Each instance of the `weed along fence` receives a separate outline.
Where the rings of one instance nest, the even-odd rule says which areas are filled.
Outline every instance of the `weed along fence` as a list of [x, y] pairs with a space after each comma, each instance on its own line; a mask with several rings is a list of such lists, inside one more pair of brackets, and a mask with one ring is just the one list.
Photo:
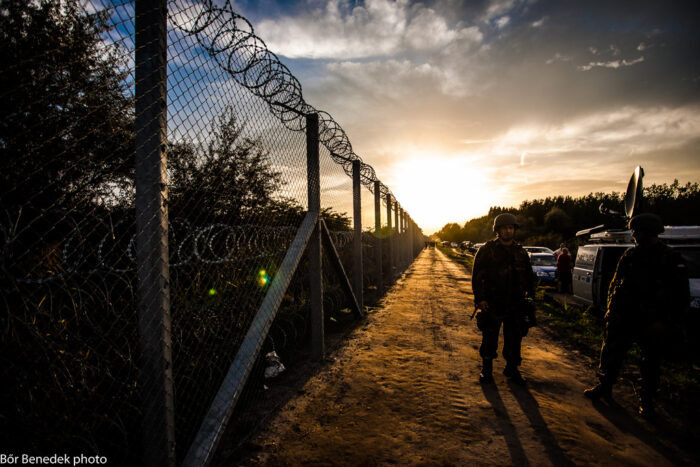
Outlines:
[[308, 347], [315, 360], [324, 355], [324, 332], [341, 328], [363, 314], [365, 305], [375, 302], [424, 246], [421, 231], [372, 169], [355, 154], [346, 133], [330, 115], [304, 102], [300, 83], [254, 33], [249, 21], [233, 12], [230, 2], [151, 1], [35, 2], [27, 0], [1, 5], [4, 64], [0, 75], [3, 98], [0, 149], [2, 262], [0, 267], [3, 394], [2, 452], [102, 456], [115, 465], [202, 465], [211, 461], [226, 427], [245, 433], [252, 425], [244, 411], [263, 393], [278, 362], [292, 368]]

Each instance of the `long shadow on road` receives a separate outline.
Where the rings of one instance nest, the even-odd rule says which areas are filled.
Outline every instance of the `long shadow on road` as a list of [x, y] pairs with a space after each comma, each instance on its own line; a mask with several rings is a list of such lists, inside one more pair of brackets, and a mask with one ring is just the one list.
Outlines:
[[540, 412], [538, 403], [527, 388], [510, 383], [509, 385], [515, 398], [526, 416], [535, 432], [540, 439], [547, 455], [553, 464], [557, 466], [571, 466], [575, 465], [560, 447], [555, 437], [549, 429], [546, 422]]
[[[682, 433], [661, 419], [654, 422], [651, 430], [639, 419], [615, 401], [606, 402], [601, 400], [592, 402], [596, 410], [620, 430], [631, 434], [655, 450], [675, 465], [685, 465], [689, 463], [689, 459], [682, 458], [677, 452], [684, 450], [677, 442], [687, 445], [690, 449], [685, 450], [687, 454], [694, 459], [700, 458], [700, 452], [698, 452], [697, 441], [687, 440], [687, 433]], [[671, 447], [664, 444], [663, 440], [675, 445]]]
[[491, 405], [496, 415], [500, 429], [507, 445], [513, 465], [530, 465], [525, 453], [514, 425], [511, 420], [507, 410], [499, 393], [497, 386], [494, 384], [482, 384], [482, 390], [485, 397]]

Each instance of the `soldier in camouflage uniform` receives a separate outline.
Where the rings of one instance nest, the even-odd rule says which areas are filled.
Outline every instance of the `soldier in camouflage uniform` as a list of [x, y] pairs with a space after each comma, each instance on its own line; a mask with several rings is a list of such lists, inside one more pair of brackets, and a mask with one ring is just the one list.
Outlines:
[[583, 392], [590, 399], [611, 398], [613, 385], [618, 377], [624, 357], [634, 341], [640, 346], [642, 353], [641, 369], [642, 383], [639, 412], [646, 419], [654, 416], [653, 400], [659, 383], [659, 370], [661, 358], [673, 340], [682, 339], [682, 328], [690, 297], [686, 266], [680, 254], [661, 242], [657, 236], [665, 230], [659, 216], [651, 214], [642, 214], [632, 218], [629, 224], [636, 246], [627, 250], [620, 259], [608, 293], [608, 309], [605, 315], [605, 334], [601, 352], [598, 374], [600, 381], [598, 385]]
[[529, 327], [534, 325], [534, 308], [532, 304], [535, 290], [535, 281], [528, 254], [513, 238], [518, 225], [514, 215], [506, 213], [495, 217], [493, 230], [497, 233], [497, 238], [486, 243], [477, 252], [474, 262], [472, 280], [475, 304], [479, 311], [477, 315], [477, 325], [482, 333], [482, 343], [479, 351], [483, 361], [480, 382], [485, 383], [492, 383], [493, 359], [497, 358], [498, 337], [502, 324], [504, 337], [503, 356], [507, 362], [504, 373], [511, 381], [520, 384], [526, 384], [518, 369], [521, 363], [521, 342]]

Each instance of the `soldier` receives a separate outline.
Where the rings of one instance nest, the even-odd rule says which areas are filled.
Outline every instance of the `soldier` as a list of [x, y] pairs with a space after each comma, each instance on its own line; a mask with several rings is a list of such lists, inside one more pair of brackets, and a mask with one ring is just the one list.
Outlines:
[[636, 246], [627, 250], [619, 261], [608, 294], [608, 309], [605, 315], [605, 335], [601, 351], [598, 376], [601, 383], [583, 392], [587, 397], [596, 400], [602, 397], [610, 399], [612, 395], [612, 387], [618, 376], [624, 357], [634, 341], [640, 346], [642, 354], [641, 368], [642, 386], [640, 397], [639, 414], [646, 419], [654, 416], [653, 400], [659, 383], [659, 370], [662, 353], [673, 338], [678, 341], [690, 297], [686, 267], [681, 256], [659, 240], [658, 235], [665, 230], [660, 218], [652, 214], [643, 214], [632, 217], [629, 224]]
[[525, 381], [517, 368], [521, 363], [521, 340], [531, 326], [535, 325], [533, 300], [535, 289], [535, 281], [528, 254], [513, 238], [518, 224], [514, 214], [504, 213], [495, 218], [493, 228], [498, 237], [486, 243], [477, 252], [474, 262], [472, 280], [475, 304], [479, 311], [477, 315], [477, 325], [482, 333], [482, 341], [480, 351], [483, 363], [479, 379], [481, 383], [492, 383], [493, 359], [497, 358], [498, 337], [502, 323], [504, 340], [503, 355], [507, 363], [503, 373], [513, 382], [523, 385]]

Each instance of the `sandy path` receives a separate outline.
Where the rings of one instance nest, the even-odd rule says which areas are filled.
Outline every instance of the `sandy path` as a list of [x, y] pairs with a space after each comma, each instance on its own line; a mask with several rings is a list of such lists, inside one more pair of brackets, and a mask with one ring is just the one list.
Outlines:
[[369, 465], [382, 464], [465, 465], [480, 464], [525, 465], [618, 464], [663, 465], [693, 463], [690, 455], [676, 446], [677, 438], [638, 418], [630, 405], [629, 388], [617, 388], [615, 394], [621, 405], [593, 404], [582, 396], [583, 389], [595, 381], [589, 360], [567, 351], [537, 328], [523, 341], [523, 375], [529, 380], [526, 388], [509, 385], [501, 373], [504, 362], [496, 359], [495, 372], [496, 385], [482, 387], [477, 381], [480, 361], [477, 350], [481, 338], [469, 316], [473, 307], [470, 276], [436, 249], [424, 250], [403, 279], [392, 288], [380, 308], [329, 358], [329, 362], [305, 383], [298, 396], [288, 402], [252, 443], [261, 449], [251, 458], [238, 460], [242, 464], [302, 465]]

